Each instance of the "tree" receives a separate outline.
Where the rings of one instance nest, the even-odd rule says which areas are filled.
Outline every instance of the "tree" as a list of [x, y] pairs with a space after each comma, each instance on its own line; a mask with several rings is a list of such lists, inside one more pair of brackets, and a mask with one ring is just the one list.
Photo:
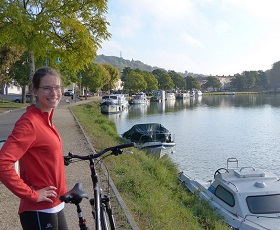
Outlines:
[[[81, 84], [85, 87], [88, 92], [89, 88], [91, 91], [97, 91], [97, 89], [102, 88], [104, 84], [104, 76], [106, 76], [105, 68], [95, 63], [91, 63], [86, 69], [81, 72], [82, 78], [81, 80]], [[86, 92], [85, 99], [87, 99], [87, 94]], [[107, 74], [108, 76], [108, 73]]]
[[240, 90], [245, 89], [247, 86], [247, 80], [245, 76], [240, 74], [237, 74], [233, 76], [235, 76], [235, 77], [231, 79], [231, 84], [234, 88], [235, 87]]
[[105, 83], [103, 87], [103, 91], [104, 90], [106, 91], [111, 90], [116, 87], [115, 86], [117, 82], [120, 78], [120, 73], [118, 69], [110, 64], [106, 63], [105, 64], [101, 64], [101, 66], [105, 68], [105, 69], [108, 73], [109, 74], [107, 78], [108, 78], [108, 82], [103, 82]]
[[244, 71], [242, 74], [246, 77], [246, 81], [247, 83], [246, 87], [249, 89], [255, 87], [257, 79], [257, 72], [255, 71]]
[[265, 72], [261, 70], [260, 70], [258, 71], [257, 72], [256, 85], [259, 86], [266, 86], [268, 83], [268, 78]]
[[91, 0], [85, 1], [59, 0], [47, 1], [49, 0], [24, 0], [20, 1], [6, 0], [0, 1], [0, 47], [4, 45], [23, 48], [28, 52], [29, 74], [30, 81], [35, 70], [35, 60], [46, 60], [46, 65], [54, 66], [57, 57], [63, 60], [65, 68], [74, 72], [85, 68], [87, 64], [90, 64], [96, 55], [97, 50], [101, 45], [101, 41], [108, 39], [111, 35], [106, 31], [109, 24], [103, 15], [107, 12], [107, 0]]
[[174, 71], [172, 70], [173, 71], [169, 71], [168, 73], [172, 79], [175, 86], [175, 88], [183, 90], [184, 89], [186, 89], [186, 82], [184, 78]]
[[124, 87], [130, 92], [138, 92], [142, 91], [147, 88], [147, 83], [144, 78], [142, 74], [138, 73], [135, 71], [130, 71], [129, 74], [126, 79], [124, 83]]
[[125, 67], [122, 72], [121, 79], [121, 80], [125, 82], [126, 79], [129, 75], [132, 70], [133, 72], [133, 69], [129, 67]]
[[14, 47], [10, 47], [6, 45], [1, 47], [0, 48], [0, 85], [3, 84], [8, 83], [12, 80], [10, 74], [9, 76], [9, 71], [14, 62], [15, 62], [19, 59], [23, 52], [23, 51]]
[[280, 82], [280, 61], [277, 62], [272, 65], [272, 68], [269, 73], [269, 80], [270, 84], [279, 84]]
[[213, 76], [209, 76], [207, 79], [207, 82], [202, 86], [205, 88], [207, 88], [212, 87], [214, 91], [215, 88], [219, 88], [221, 87], [221, 83], [219, 79], [218, 78]]
[[158, 90], [158, 81], [155, 76], [151, 73], [147, 71], [142, 71], [142, 76], [143, 74], [144, 80], [145, 80], [147, 84], [146, 91], [149, 92], [153, 91], [154, 90]]
[[198, 81], [194, 77], [190, 76], [187, 76], [185, 79], [188, 91], [189, 90], [196, 89], [200, 89], [200, 85]]
[[22, 87], [22, 103], [26, 103], [26, 89], [29, 82], [28, 74], [29, 72], [29, 68], [27, 60], [28, 60], [28, 53], [26, 52], [24, 52], [20, 59], [14, 63], [11, 67], [9, 71], [9, 76], [14, 80], [14, 84], [18, 85]]
[[158, 88], [164, 90], [170, 90], [174, 88], [174, 84], [171, 77], [168, 74], [165, 70], [159, 69], [155, 69], [157, 70], [153, 70], [152, 73], [156, 78], [158, 81]]

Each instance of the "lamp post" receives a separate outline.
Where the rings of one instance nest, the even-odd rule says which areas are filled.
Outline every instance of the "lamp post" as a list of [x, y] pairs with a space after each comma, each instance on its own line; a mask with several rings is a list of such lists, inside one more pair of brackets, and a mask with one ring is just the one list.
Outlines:
[[82, 92], [82, 85], [81, 87], [82, 75], [80, 71], [80, 95]]

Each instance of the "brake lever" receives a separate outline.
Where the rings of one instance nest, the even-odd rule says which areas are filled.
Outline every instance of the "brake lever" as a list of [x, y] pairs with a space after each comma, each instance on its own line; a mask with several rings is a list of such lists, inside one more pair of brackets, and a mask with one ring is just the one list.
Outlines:
[[111, 151], [111, 155], [113, 155], [117, 156], [123, 153], [123, 150], [119, 148], [116, 148]]
[[64, 165], [67, 166], [71, 163], [71, 159], [67, 156], [64, 156]]

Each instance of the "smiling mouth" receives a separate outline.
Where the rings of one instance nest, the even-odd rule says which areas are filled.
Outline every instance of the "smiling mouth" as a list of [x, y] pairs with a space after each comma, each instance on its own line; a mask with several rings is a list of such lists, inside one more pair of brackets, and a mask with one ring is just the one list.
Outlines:
[[51, 102], [55, 102], [59, 100], [56, 98], [48, 98], [50, 99], [46, 99]]

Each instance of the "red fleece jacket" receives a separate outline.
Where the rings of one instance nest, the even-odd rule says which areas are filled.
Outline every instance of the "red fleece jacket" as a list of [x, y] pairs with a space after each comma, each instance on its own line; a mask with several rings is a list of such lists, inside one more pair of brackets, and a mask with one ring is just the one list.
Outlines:
[[[28, 106], [26, 111], [16, 123], [12, 133], [6, 141], [0, 151], [0, 181], [10, 190], [21, 199], [19, 210], [19, 213], [26, 211], [39, 210], [51, 208], [61, 203], [59, 197], [66, 192], [66, 182], [64, 170], [64, 162], [62, 150], [62, 141], [57, 131], [52, 123], [53, 110], [48, 118], [48, 113], [42, 113], [41, 110], [34, 106]], [[38, 193], [35, 191], [48, 186], [53, 186], [57, 187], [57, 197], [53, 199], [53, 203], [47, 202], [36, 202], [38, 198]], [[19, 159], [20, 173], [20, 177], [16, 172], [13, 165]]]

